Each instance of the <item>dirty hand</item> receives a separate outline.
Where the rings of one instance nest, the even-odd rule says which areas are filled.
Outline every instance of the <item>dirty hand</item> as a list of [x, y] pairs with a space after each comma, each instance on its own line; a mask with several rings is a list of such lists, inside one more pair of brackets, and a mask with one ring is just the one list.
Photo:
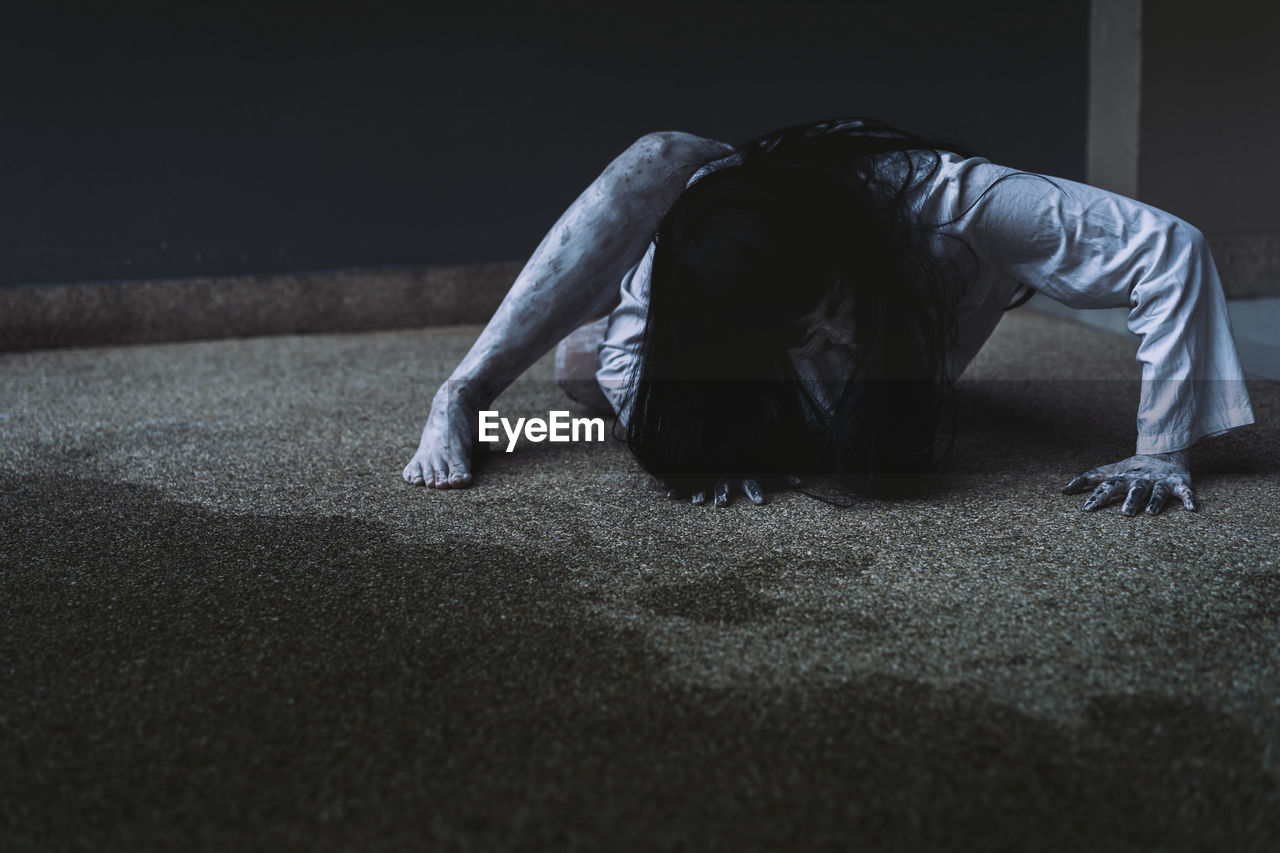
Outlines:
[[[710, 499], [714, 507], [723, 507], [729, 504], [731, 494], [741, 490], [753, 504], [760, 505], [765, 503], [765, 492], [760, 479], [754, 478], [720, 478], [711, 489], [696, 489], [691, 492], [671, 488], [667, 490], [666, 497], [673, 499], [681, 499], [689, 496], [693, 505], [705, 505]], [[801, 484], [801, 480], [793, 475], [786, 478], [786, 482], [793, 486]]]
[[1178, 451], [1173, 453], [1149, 455], [1139, 454], [1119, 462], [1086, 470], [1076, 475], [1063, 490], [1063, 494], [1078, 494], [1089, 488], [1095, 488], [1083, 506], [1084, 511], [1095, 510], [1112, 502], [1123, 495], [1125, 500], [1120, 511], [1127, 516], [1134, 516], [1145, 507], [1146, 512], [1153, 515], [1160, 513], [1171, 496], [1177, 496], [1186, 510], [1193, 511], [1197, 508], [1191, 485], [1191, 478], [1187, 465], [1187, 451]]

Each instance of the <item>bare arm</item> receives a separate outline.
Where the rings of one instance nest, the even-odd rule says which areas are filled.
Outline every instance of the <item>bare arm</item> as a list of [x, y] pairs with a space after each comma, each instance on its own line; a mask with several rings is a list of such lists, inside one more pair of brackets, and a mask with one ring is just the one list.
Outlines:
[[642, 255], [658, 223], [697, 166], [727, 152], [732, 146], [683, 133], [651, 133], [630, 146], [576, 199], [545, 236], [467, 355], [435, 394], [417, 452], [402, 473], [406, 482], [440, 488], [467, 486], [471, 480], [471, 459], [477, 436], [477, 412], [491, 404], [498, 394], [569, 332], [588, 319], [607, 312], [618, 297], [619, 280]]

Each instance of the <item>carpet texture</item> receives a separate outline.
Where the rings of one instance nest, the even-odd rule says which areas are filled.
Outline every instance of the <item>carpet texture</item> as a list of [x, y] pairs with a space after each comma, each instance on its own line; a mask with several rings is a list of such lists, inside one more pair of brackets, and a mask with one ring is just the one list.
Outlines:
[[[0, 849], [32, 849], [739, 849], [1280, 850], [1280, 542], [1278, 386], [1251, 384], [1259, 425], [1202, 444], [1193, 459], [1201, 510], [1130, 519], [1058, 493], [1073, 471], [1130, 455], [1137, 396], [1133, 347], [1125, 340], [1024, 311], [1010, 314], [961, 384], [961, 429], [950, 466], [929, 498], [837, 508], [791, 492], [718, 510], [667, 501], [618, 444], [527, 444], [487, 455], [472, 489], [440, 494], [401, 482], [432, 392], [473, 340], [477, 327], [4, 354], [0, 369]], [[565, 406], [546, 359], [497, 402], [504, 416], [537, 415]]]

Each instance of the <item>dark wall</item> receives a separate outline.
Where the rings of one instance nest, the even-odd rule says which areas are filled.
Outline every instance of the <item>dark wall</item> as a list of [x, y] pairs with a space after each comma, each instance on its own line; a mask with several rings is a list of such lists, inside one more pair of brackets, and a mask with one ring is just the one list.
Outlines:
[[923, 132], [945, 132], [1007, 164], [1077, 179], [1084, 175], [1088, 2], [958, 4], [952, 0], [904, 2], [659, 0], [631, 3], [502, 0], [458, 6], [200, 4], [126, 2], [101, 5], [42, 3], [3, 22], [0, 52], [0, 284], [205, 275], [350, 266], [508, 260], [526, 256], [558, 214], [615, 154], [644, 131], [678, 129], [738, 142], [773, 126], [840, 114], [872, 114]]
[[1275, 105], [1280, 93], [1280, 53], [1275, 45], [1280, 34], [1280, 5], [1249, 0], [1215, 0], [1212, 16], [1174, 4], [1151, 4], [1143, 10], [1138, 191], [1142, 200], [1183, 216], [1211, 235], [1280, 235], [1280, 206], [1275, 195], [1280, 183], [1280, 166], [1274, 154], [1280, 145], [1280, 111]]

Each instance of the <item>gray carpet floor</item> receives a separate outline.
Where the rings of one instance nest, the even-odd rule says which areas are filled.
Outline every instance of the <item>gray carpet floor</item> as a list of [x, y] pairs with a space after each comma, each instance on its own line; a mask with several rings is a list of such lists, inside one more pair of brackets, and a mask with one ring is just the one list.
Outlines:
[[[618, 444], [528, 444], [486, 457], [472, 489], [441, 494], [401, 482], [433, 390], [475, 337], [476, 327], [0, 354], [0, 849], [737, 849], [1280, 850], [1280, 420], [1280, 385], [1251, 384], [1259, 425], [1203, 443], [1193, 459], [1202, 510], [1130, 519], [1058, 492], [1075, 470], [1130, 455], [1137, 390], [1130, 342], [1023, 310], [1009, 316], [961, 384], [961, 430], [950, 465], [929, 498], [839, 508], [790, 492], [717, 510], [667, 501]], [[498, 402], [505, 415], [533, 415], [564, 406], [546, 359]]]

